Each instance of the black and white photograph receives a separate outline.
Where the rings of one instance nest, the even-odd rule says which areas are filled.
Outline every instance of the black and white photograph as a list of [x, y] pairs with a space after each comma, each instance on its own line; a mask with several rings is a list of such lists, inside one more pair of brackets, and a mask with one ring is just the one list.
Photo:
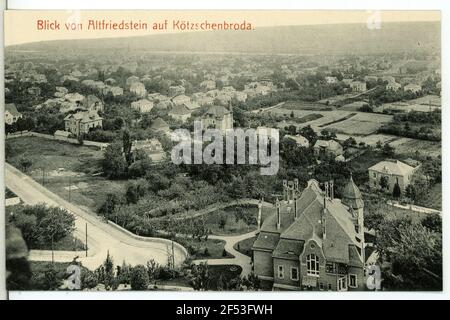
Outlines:
[[10, 291], [112, 292], [153, 291], [246, 291], [387, 292], [443, 292], [441, 36], [441, 12], [437, 10], [251, 10], [217, 11], [8, 10], [4, 11], [4, 165], [6, 289]]

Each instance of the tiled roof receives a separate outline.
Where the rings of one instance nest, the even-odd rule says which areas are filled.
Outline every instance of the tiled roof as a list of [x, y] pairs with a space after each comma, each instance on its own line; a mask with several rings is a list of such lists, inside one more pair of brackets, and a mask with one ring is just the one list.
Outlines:
[[230, 113], [230, 111], [224, 107], [222, 106], [221, 106], [216, 105], [212, 106], [207, 110], [206, 115], [209, 115], [217, 117], [222, 117], [225, 115]]
[[382, 173], [397, 175], [405, 176], [410, 174], [414, 169], [414, 168], [400, 161], [396, 160], [397, 161], [382, 161], [369, 168], [368, 170], [371, 170], [376, 171]]
[[[352, 261], [360, 264], [362, 260], [358, 252], [352, 252], [350, 246], [356, 248], [361, 246], [357, 239], [357, 235], [353, 221], [353, 217], [347, 206], [342, 203], [339, 199], [332, 199], [326, 198], [324, 203], [324, 196], [316, 180], [310, 180], [306, 189], [302, 192], [297, 205], [298, 218], [295, 220], [294, 204], [291, 204], [283, 202], [281, 206], [281, 227], [278, 231], [276, 227], [277, 217], [276, 209], [272, 209], [272, 213], [264, 222], [259, 235], [254, 245], [255, 248], [262, 248], [266, 249], [275, 248], [273, 256], [288, 259], [300, 255], [304, 243], [313, 238], [321, 247], [327, 259], [337, 262], [348, 263]], [[322, 213], [325, 212], [325, 228], [326, 234], [324, 238], [322, 226]], [[278, 233], [281, 233], [278, 240]], [[324, 212], [324, 204], [326, 208]]]
[[5, 105], [5, 111], [11, 112], [10, 113], [14, 116], [20, 116], [21, 114], [17, 109], [15, 105], [16, 104], [10, 103]]

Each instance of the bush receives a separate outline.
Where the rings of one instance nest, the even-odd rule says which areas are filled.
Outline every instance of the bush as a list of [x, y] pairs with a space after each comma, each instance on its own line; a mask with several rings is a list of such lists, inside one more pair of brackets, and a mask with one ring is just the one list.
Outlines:
[[132, 290], [147, 290], [149, 285], [149, 277], [146, 269], [145, 266], [141, 265], [136, 265], [138, 266], [133, 267], [131, 271], [131, 280], [130, 282]]

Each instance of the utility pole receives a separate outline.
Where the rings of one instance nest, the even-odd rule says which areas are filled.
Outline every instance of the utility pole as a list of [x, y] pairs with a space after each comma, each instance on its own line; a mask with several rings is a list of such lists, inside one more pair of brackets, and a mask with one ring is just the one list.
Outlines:
[[45, 183], [45, 168], [42, 168], [42, 184], [44, 187]]
[[87, 258], [88, 255], [88, 234], [87, 223], [86, 221], [85, 228], [85, 254]]
[[71, 178], [69, 175], [69, 183], [68, 190], [69, 192], [68, 201], [71, 202]]
[[54, 239], [54, 233], [52, 233], [51, 240], [51, 248], [52, 264], [54, 264], [54, 245], [53, 247]]

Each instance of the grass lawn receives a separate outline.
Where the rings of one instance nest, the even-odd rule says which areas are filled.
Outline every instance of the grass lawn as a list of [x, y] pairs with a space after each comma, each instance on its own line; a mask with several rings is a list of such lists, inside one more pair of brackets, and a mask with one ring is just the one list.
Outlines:
[[116, 191], [123, 192], [126, 181], [113, 181], [97, 175], [92, 175], [101, 172], [101, 160], [103, 156], [103, 152], [97, 148], [84, 146], [80, 146], [61, 141], [57, 141], [36, 137], [22, 137], [7, 140], [6, 142], [10, 147], [10, 151], [7, 156], [7, 162], [20, 169], [20, 160], [23, 156], [31, 160], [32, 164], [27, 174], [53, 192], [64, 198], [65, 200], [69, 200], [69, 185], [71, 186], [70, 191], [70, 200], [80, 206], [95, 211], [102, 205], [107, 193]]
[[256, 240], [256, 237], [252, 237], [247, 239], [246, 239], [239, 242], [235, 244], [234, 249], [241, 253], [250, 257], [252, 257], [252, 251], [251, 249], [255, 240]]
[[176, 237], [177, 238], [173, 240], [183, 245], [188, 251], [191, 256], [193, 260], [200, 259], [213, 259], [230, 258], [235, 257], [228, 253], [224, 257], [223, 255], [225, 243], [224, 241], [216, 239], [211, 239], [198, 241], [197, 239]]

